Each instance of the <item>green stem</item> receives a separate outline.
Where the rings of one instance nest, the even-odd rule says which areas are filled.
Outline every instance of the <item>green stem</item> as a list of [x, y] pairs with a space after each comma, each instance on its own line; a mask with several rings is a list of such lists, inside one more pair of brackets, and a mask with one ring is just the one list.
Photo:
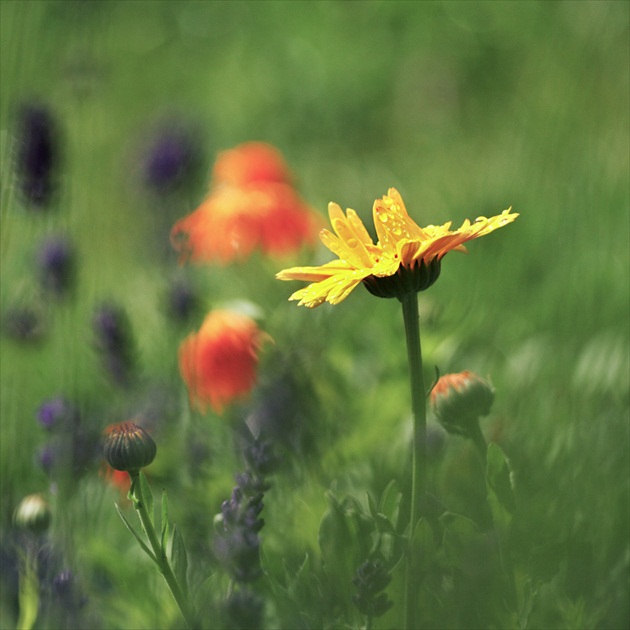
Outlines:
[[188, 600], [174, 574], [166, 556], [166, 551], [161, 544], [146, 506], [139, 477], [139, 472], [129, 472], [131, 479], [131, 489], [135, 500], [134, 505], [155, 556], [159, 571], [163, 576], [185, 620], [187, 627], [191, 629], [198, 628], [198, 624]]
[[470, 436], [474, 443], [481, 457], [483, 465], [484, 476], [486, 471], [487, 451], [488, 448], [487, 443], [480, 428], [479, 421], [477, 420], [472, 424]]
[[426, 467], [426, 397], [422, 366], [418, 302], [416, 293], [408, 293], [401, 299], [403, 311], [410, 376], [413, 420], [412, 475], [411, 505], [409, 535], [410, 546], [408, 552], [405, 591], [405, 630], [411, 630], [417, 626], [415, 617], [417, 578], [417, 560], [411, 552], [411, 540], [416, 526], [421, 516], [425, 512], [427, 472]]
[[31, 630], [34, 626], [37, 620], [39, 605], [39, 582], [37, 574], [37, 552], [31, 540], [27, 542], [28, 546], [23, 559], [23, 565], [19, 577], [19, 617], [17, 623], [17, 630]]

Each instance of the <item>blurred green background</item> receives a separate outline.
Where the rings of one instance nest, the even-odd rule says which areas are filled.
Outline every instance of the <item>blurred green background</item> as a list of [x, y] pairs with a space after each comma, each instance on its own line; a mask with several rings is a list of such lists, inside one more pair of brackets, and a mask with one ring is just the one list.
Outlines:
[[[47, 488], [46, 476], [32, 463], [43, 433], [33, 418], [41, 400], [63, 392], [94, 410], [94, 426], [100, 428], [137, 408], [155, 390], [169, 389], [184, 400], [175, 362], [178, 342], [201, 321], [200, 317], [184, 328], [167, 323], [163, 302], [168, 281], [184, 273], [201, 288], [204, 309], [243, 298], [258, 304], [278, 355], [301, 351], [298, 341], [319, 351], [301, 366], [326, 413], [318, 481], [302, 488], [308, 514], [287, 528], [313, 545], [326, 484], [350, 470], [369, 488], [378, 470], [396, 468], [381, 445], [398, 439], [409, 413], [402, 319], [397, 305], [357, 289], [342, 305], [307, 311], [285, 301], [294, 286], [272, 280], [282, 267], [330, 259], [326, 251], [278, 262], [256, 259], [232, 268], [179, 268], [168, 243], [168, 228], [202, 201], [216, 152], [250, 140], [264, 140], [280, 148], [295, 173], [301, 195], [324, 215], [328, 201], [355, 208], [370, 225], [372, 201], [395, 185], [419, 225], [496, 214], [510, 206], [521, 215], [514, 224], [469, 246], [470, 255], [448, 254], [438, 283], [420, 298], [427, 376], [437, 363], [442, 373], [471, 369], [491, 378], [499, 394], [486, 428], [513, 460], [525, 527], [541, 541], [562, 540], [568, 550], [563, 581], [551, 589], [539, 622], [546, 627], [625, 627], [627, 620], [628, 523], [629, 279], [629, 5], [625, 2], [150, 2], [1, 1], [0, 31], [2, 89], [0, 99], [2, 313], [23, 303], [34, 307], [43, 319], [43, 341], [25, 344], [3, 335], [1, 358], [1, 524], [7, 536], [14, 507], [23, 495]], [[62, 153], [53, 208], [35, 211], [19, 200], [14, 165], [16, 112], [21, 103], [45, 103], [59, 124]], [[137, 342], [144, 386], [130, 394], [102, 382], [91, 339], [90, 319], [95, 305], [111, 298], [127, 308]], [[38, 244], [46, 234], [69, 233], [78, 251], [77, 290], [73, 299], [53, 306], [39, 295], [33, 270]], [[155, 192], [142, 177], [154, 138], [172, 128], [182, 128], [196, 141], [196, 160], [187, 180], [175, 190]], [[93, 478], [72, 505], [118, 529], [110, 498], [88, 508], [104, 492]], [[226, 468], [219, 484], [193, 514], [216, 509], [229, 490], [231, 470]], [[469, 446], [452, 437], [447, 458], [454, 471]], [[444, 479], [443, 493], [466, 510], [466, 486], [453, 490]], [[86, 550], [74, 554], [105, 559], [96, 530]], [[178, 435], [183, 414], [174, 412], [168, 431]], [[123, 532], [107, 534], [125, 547], [129, 542]], [[151, 627], [156, 619], [137, 618], [137, 627]], [[110, 627], [126, 627], [113, 611]], [[210, 425], [220, 434], [220, 419]]]

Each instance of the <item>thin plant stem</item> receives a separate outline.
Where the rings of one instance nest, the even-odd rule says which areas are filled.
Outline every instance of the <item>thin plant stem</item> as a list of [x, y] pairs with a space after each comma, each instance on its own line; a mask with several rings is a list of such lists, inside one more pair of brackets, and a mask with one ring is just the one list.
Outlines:
[[484, 476], [485, 474], [486, 465], [487, 459], [487, 452], [488, 446], [486, 441], [481, 430], [478, 419], [472, 424], [470, 436], [474, 443], [481, 457], [483, 465]]
[[174, 574], [166, 556], [166, 551], [161, 544], [151, 518], [147, 510], [139, 477], [139, 472], [130, 473], [133, 495], [135, 499], [134, 506], [137, 511], [145, 532], [155, 556], [159, 571], [163, 576], [179, 608], [188, 628], [193, 629], [198, 628], [198, 624], [189, 602]]
[[16, 628], [19, 630], [31, 630], [34, 626], [37, 620], [39, 604], [39, 582], [37, 572], [37, 551], [32, 541], [28, 541], [26, 551], [22, 560], [22, 569], [19, 576], [19, 615]]
[[416, 610], [417, 560], [412, 552], [411, 541], [416, 526], [421, 516], [425, 512], [427, 475], [426, 462], [426, 397], [422, 366], [418, 302], [416, 293], [407, 293], [401, 300], [403, 311], [410, 376], [413, 423], [412, 464], [412, 481], [409, 538], [405, 586], [405, 630], [411, 630], [417, 626], [415, 615]]

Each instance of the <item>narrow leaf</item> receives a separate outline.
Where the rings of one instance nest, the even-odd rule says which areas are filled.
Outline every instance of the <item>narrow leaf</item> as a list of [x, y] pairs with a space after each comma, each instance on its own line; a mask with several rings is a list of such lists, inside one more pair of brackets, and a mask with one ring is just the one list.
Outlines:
[[373, 518], [375, 518], [379, 510], [377, 508], [373, 498], [369, 492], [365, 494], [367, 494], [368, 505], [370, 513]]
[[469, 558], [471, 551], [479, 546], [480, 534], [479, 529], [475, 522], [468, 518], [458, 514], [447, 512], [441, 516], [439, 520], [445, 528], [443, 541], [443, 545], [446, 556], [450, 563], [455, 566], [459, 566]]
[[393, 524], [388, 517], [381, 513], [377, 513], [374, 518], [378, 531], [391, 534], [395, 534], [395, 529]]
[[157, 564], [158, 564], [156, 557], [140, 536], [134, 529], [120, 509], [118, 504], [114, 504], [119, 515], [127, 528], [131, 532], [147, 555]]
[[400, 491], [396, 480], [392, 479], [388, 484], [382, 494], [379, 506], [379, 512], [387, 517], [396, 529], [399, 518], [400, 506], [402, 498], [402, 494]]
[[174, 524], [171, 551], [171, 556], [170, 560], [173, 572], [184, 594], [187, 595], [187, 571], [188, 567], [187, 554], [185, 547], [184, 542], [178, 527]]
[[435, 370], [435, 379], [432, 383], [428, 390], [426, 395], [427, 397], [429, 396], [439, 380], [440, 376], [440, 371], [437, 365], [434, 366]]
[[325, 571], [328, 576], [334, 576], [337, 588], [344, 585], [351, 589], [351, 579], [359, 563], [359, 544], [356, 524], [351, 517], [345, 512], [343, 507], [330, 491], [325, 494], [329, 505], [320, 523], [318, 534], [318, 540]]
[[155, 523], [154, 506], [154, 502], [152, 493], [148, 482], [145, 475], [140, 471], [139, 477], [139, 481], [143, 500], [148, 514], [151, 522], [153, 525]]
[[515, 509], [515, 500], [511, 482], [511, 471], [506, 457], [498, 445], [494, 443], [488, 445], [486, 477], [487, 495], [494, 523], [500, 537], [507, 537]]
[[417, 554], [422, 558], [428, 558], [433, 555], [435, 549], [433, 531], [427, 520], [423, 516], [417, 523], [411, 538], [411, 546], [413, 553]]
[[164, 490], [162, 494], [161, 513], [161, 536], [160, 536], [162, 552], [164, 555], [165, 551], [169, 533], [168, 512], [168, 504], [167, 495]]
[[550, 581], [560, 569], [560, 565], [566, 552], [565, 544], [558, 542], [552, 542], [532, 550], [529, 557], [530, 573], [536, 585]]

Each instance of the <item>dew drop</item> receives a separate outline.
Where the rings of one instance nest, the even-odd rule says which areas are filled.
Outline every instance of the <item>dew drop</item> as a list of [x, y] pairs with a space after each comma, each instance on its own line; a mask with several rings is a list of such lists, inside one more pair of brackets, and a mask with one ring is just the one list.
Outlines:
[[351, 238], [347, 240], [346, 243], [350, 248], [356, 248], [358, 244], [358, 242], [356, 239], [352, 238]]
[[402, 233], [402, 229], [399, 227], [394, 227], [392, 230], [393, 234], [397, 236], [400, 236]]
[[379, 213], [378, 216], [379, 220], [383, 223], [385, 223], [388, 221], [389, 217], [387, 213]]

